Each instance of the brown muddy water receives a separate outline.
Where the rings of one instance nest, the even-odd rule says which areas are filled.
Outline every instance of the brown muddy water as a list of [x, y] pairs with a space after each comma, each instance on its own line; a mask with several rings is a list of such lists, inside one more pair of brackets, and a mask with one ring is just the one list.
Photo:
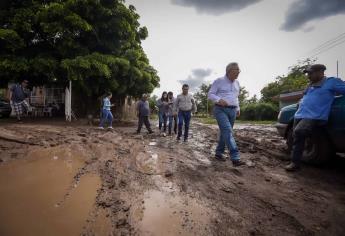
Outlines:
[[91, 174], [83, 175], [78, 181], [73, 178], [84, 164], [83, 158], [80, 154], [80, 150], [72, 147], [63, 147], [46, 149], [38, 148], [28, 153], [26, 158], [5, 164], [0, 167], [0, 222], [0, 235], [79, 235], [81, 232], [95, 201], [97, 190], [101, 184], [101, 180], [97, 175]]
[[206, 207], [205, 207], [194, 199], [182, 196], [178, 194], [170, 193], [165, 193], [161, 191], [153, 190], [145, 193], [143, 202], [142, 202], [135, 207], [131, 215], [132, 224], [136, 226], [142, 235], [158, 236], [163, 235], [205, 235], [205, 226], [209, 224], [209, 212]]

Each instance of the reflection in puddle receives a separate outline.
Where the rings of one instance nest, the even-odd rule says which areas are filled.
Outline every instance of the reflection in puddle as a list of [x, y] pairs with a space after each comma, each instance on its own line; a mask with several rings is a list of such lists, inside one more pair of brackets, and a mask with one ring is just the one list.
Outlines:
[[98, 176], [90, 174], [82, 176], [76, 187], [71, 190], [68, 197], [63, 201], [72, 183], [75, 175], [82, 166], [84, 162], [77, 149], [61, 148], [39, 149], [28, 154], [27, 158], [8, 163], [0, 167], [0, 229], [1, 235], [79, 235], [92, 208], [101, 181]]
[[209, 213], [206, 208], [193, 199], [171, 194], [172, 193], [165, 193], [158, 191], [150, 191], [145, 194], [144, 200], [144, 204], [136, 207], [131, 214], [132, 225], [137, 225], [140, 236], [141, 235], [209, 235], [210, 233], [207, 226], [209, 222]]

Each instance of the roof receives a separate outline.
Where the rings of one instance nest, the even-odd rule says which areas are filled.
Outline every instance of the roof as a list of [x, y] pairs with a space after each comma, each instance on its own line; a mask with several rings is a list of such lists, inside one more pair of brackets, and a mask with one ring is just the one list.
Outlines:
[[302, 98], [303, 96], [304, 90], [300, 90], [300, 91], [291, 92], [289, 93], [285, 93], [278, 95], [274, 97], [273, 96], [273, 100], [278, 101], [296, 101]]

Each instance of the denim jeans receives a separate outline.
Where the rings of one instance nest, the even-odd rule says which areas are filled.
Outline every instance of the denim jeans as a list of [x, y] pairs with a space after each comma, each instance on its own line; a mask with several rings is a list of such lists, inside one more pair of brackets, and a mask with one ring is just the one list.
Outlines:
[[106, 121], [110, 122], [109, 123], [109, 127], [111, 127], [112, 126], [113, 116], [110, 110], [102, 109], [102, 114], [101, 121], [99, 126], [102, 127], [103, 127]]
[[167, 115], [164, 113], [163, 112], [159, 112], [158, 117], [159, 115], [159, 128], [160, 132], [163, 126], [163, 131], [166, 132], [167, 122]]
[[185, 125], [184, 138], [186, 140], [188, 139], [188, 135], [190, 122], [191, 118], [191, 111], [179, 111], [178, 114], [178, 137], [181, 137], [182, 135], [182, 130], [183, 124]]
[[292, 162], [298, 165], [300, 164], [303, 154], [304, 151], [305, 141], [306, 138], [311, 136], [313, 131], [317, 128], [321, 128], [327, 124], [327, 121], [310, 119], [296, 119], [294, 120], [293, 131], [293, 146], [291, 156]]
[[239, 151], [235, 140], [233, 134], [233, 128], [236, 117], [236, 112], [237, 114], [236, 108], [227, 108], [223, 107], [215, 106], [214, 111], [214, 115], [217, 121], [220, 130], [220, 134], [218, 144], [216, 150], [216, 155], [217, 155], [221, 156], [224, 152], [226, 146], [228, 149], [230, 154], [231, 160], [239, 160], [240, 158]]
[[168, 118], [168, 124], [169, 136], [171, 133], [172, 127], [174, 118], [172, 117], [174, 116], [170, 115], [166, 118]]

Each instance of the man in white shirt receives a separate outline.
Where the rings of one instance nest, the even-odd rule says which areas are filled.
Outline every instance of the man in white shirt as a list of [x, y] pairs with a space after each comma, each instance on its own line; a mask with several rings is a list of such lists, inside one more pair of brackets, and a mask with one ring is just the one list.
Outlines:
[[223, 155], [225, 150], [225, 145], [229, 149], [230, 157], [232, 162], [234, 166], [240, 166], [246, 164], [240, 160], [240, 156], [238, 148], [235, 140], [233, 134], [233, 128], [236, 117], [240, 115], [240, 110], [238, 97], [240, 92], [240, 85], [237, 79], [239, 75], [240, 71], [238, 64], [239, 63], [233, 62], [228, 64], [226, 68], [226, 75], [222, 77], [215, 80], [210, 89], [208, 94], [208, 98], [215, 103], [214, 114], [220, 129], [220, 135], [215, 157], [217, 160], [224, 161]]

